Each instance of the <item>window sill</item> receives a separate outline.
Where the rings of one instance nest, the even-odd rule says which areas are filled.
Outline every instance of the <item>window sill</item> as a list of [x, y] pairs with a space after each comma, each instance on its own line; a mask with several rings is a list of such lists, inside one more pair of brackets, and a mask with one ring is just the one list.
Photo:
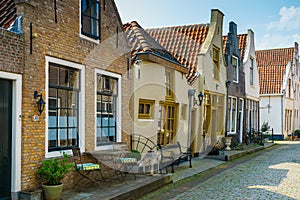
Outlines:
[[98, 39], [94, 39], [90, 37], [84, 35], [80, 33], [80, 38], [86, 40], [87, 40], [94, 43], [99, 44], [100, 44], [100, 40]]

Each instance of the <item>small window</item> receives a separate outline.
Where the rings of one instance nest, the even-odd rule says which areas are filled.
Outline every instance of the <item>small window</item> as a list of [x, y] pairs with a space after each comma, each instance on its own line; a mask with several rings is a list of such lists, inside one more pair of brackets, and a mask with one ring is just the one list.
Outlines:
[[151, 119], [153, 118], [154, 102], [155, 102], [154, 100], [150, 100], [140, 99], [139, 101], [138, 114], [138, 118], [141, 119]]
[[238, 61], [237, 57], [233, 56], [232, 59], [233, 74], [233, 80], [234, 82], [238, 82]]
[[214, 63], [213, 76], [214, 79], [219, 80], [219, 69], [220, 61], [219, 63], [220, 52], [219, 48], [218, 48], [214, 46], [213, 49], [213, 61]]
[[174, 96], [173, 95], [173, 86], [174, 82], [173, 81], [174, 71], [169, 69], [166, 69], [165, 72], [165, 77], [166, 93], [166, 99], [173, 100]]
[[82, 34], [91, 38], [96, 39], [100, 39], [100, 8], [99, 1], [97, 0], [81, 0], [81, 34]]

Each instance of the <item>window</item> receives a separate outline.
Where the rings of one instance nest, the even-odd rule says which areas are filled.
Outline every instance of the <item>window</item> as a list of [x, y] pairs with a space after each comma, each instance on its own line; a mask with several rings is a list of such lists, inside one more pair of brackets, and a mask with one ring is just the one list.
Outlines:
[[219, 80], [219, 69], [220, 61], [219, 63], [220, 52], [219, 48], [218, 48], [214, 46], [213, 49], [213, 61], [214, 63], [213, 76], [214, 79]]
[[292, 110], [287, 110], [286, 108], [285, 113], [285, 130], [288, 131], [286, 132], [291, 131], [292, 117]]
[[237, 98], [235, 97], [229, 97], [228, 100], [228, 115], [227, 128], [229, 133], [236, 133], [237, 119]]
[[79, 69], [77, 69], [62, 65], [50, 62], [48, 70], [49, 76], [48, 80], [49, 84], [48, 97], [48, 152], [69, 149], [73, 146], [79, 146], [79, 101], [80, 89], [79, 85], [80, 77], [80, 73]]
[[291, 98], [291, 79], [288, 79], [288, 97]]
[[152, 100], [149, 100], [141, 99], [139, 100], [138, 117], [140, 119], [152, 119], [154, 114], [154, 110], [153, 106], [154, 108], [154, 102], [156, 101]]
[[234, 82], [238, 82], [238, 58], [234, 56], [232, 58], [233, 74], [233, 80]]
[[99, 1], [97, 0], [81, 0], [81, 34], [90, 37], [94, 39], [100, 39], [100, 8]]
[[161, 145], [165, 146], [163, 145], [171, 144], [175, 142], [176, 134], [176, 115], [177, 105], [173, 103], [169, 102], [164, 102], [160, 104], [159, 113], [160, 113], [160, 117], [158, 121], [158, 129], [157, 140], [157, 144]]
[[172, 71], [168, 69], [166, 69], [165, 73], [165, 77], [166, 93], [166, 98], [170, 100], [172, 100], [174, 98], [173, 95], [173, 71]]
[[254, 62], [253, 58], [250, 58], [250, 85], [253, 85], [254, 83], [254, 79], [253, 81], [254, 77], [253, 70], [254, 66]]
[[220, 135], [223, 128], [223, 122], [224, 124], [223, 116], [224, 102], [224, 98], [223, 96], [215, 95], [211, 95], [212, 114], [212, 124], [211, 129], [213, 134], [216, 133]]
[[114, 77], [102, 74], [97, 74], [97, 104], [96, 113], [97, 117], [96, 130], [96, 145], [99, 146], [112, 143], [117, 141], [117, 110], [118, 84], [118, 79]]

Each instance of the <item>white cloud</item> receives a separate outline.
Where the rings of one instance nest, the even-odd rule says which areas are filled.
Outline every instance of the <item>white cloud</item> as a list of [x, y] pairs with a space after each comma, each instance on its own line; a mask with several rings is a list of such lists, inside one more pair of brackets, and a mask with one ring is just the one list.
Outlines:
[[279, 21], [275, 21], [268, 24], [268, 29], [288, 30], [292, 30], [299, 29], [300, 27], [300, 7], [296, 7], [292, 6], [289, 8], [288, 8], [284, 6], [284, 7], [281, 8], [279, 12], [280, 18], [280, 20]]
[[272, 34], [268, 33], [269, 34], [265, 34], [263, 37], [256, 41], [255, 46], [256, 44], [256, 50], [267, 49], [283, 48], [292, 47], [294, 46], [294, 42], [296, 42], [300, 43], [300, 33], [298, 34], [289, 34], [291, 35], [284, 34], [280, 34], [276, 33]]

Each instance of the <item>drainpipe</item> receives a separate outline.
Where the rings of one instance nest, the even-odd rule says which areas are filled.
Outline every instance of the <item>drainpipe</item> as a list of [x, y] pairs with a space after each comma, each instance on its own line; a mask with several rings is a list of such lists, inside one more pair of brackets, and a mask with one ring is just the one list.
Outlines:
[[192, 122], [191, 124], [192, 118], [191, 120], [192, 116], [192, 108], [193, 98], [195, 93], [195, 89], [190, 89], [188, 90], [189, 104], [189, 108], [188, 123], [188, 131], [187, 144], [188, 152], [192, 151], [191, 150], [190, 146], [191, 144], [191, 126]]
[[284, 132], [283, 117], [283, 98], [285, 94], [285, 90], [283, 90], [282, 93], [283, 93], [281, 97], [281, 131], [284, 136]]

